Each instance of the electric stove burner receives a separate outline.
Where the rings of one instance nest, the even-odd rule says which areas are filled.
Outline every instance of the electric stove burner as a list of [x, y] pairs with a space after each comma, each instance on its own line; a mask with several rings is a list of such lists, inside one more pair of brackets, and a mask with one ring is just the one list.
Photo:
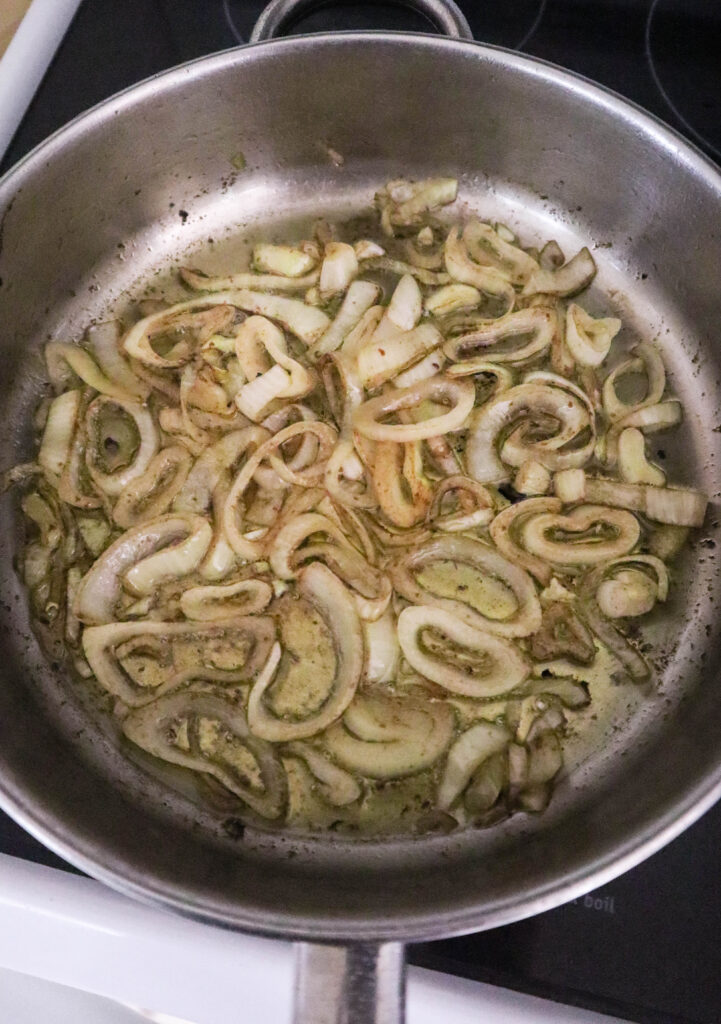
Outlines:
[[648, 15], [645, 38], [646, 55], [653, 78], [668, 107], [681, 124], [683, 132], [721, 159], [721, 6], [705, 0], [653, 0]]

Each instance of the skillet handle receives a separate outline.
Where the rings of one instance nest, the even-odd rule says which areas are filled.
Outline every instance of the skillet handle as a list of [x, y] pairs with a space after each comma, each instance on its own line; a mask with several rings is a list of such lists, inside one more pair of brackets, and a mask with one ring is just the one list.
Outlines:
[[[271, 39], [281, 34], [281, 30], [291, 21], [320, 7], [328, 6], [328, 0], [271, 0], [258, 19], [250, 37], [250, 43]], [[473, 35], [465, 16], [453, 0], [395, 0], [396, 5], [408, 7], [427, 17], [436, 27], [440, 34], [462, 39], [473, 40]], [[388, 3], [394, 0], [373, 0], [374, 3]]]
[[402, 944], [389, 942], [380, 944], [360, 943], [347, 946], [299, 943], [296, 948], [295, 1006], [293, 1024], [405, 1024], [405, 951]]

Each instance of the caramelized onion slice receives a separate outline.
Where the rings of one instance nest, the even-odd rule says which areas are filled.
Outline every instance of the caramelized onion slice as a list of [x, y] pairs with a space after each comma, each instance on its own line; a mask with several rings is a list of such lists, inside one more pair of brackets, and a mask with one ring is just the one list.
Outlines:
[[581, 505], [565, 515], [551, 512], [543, 512], [528, 517], [519, 527], [520, 540], [530, 554], [546, 561], [555, 566], [589, 566], [608, 561], [631, 551], [640, 538], [640, 526], [635, 516], [630, 512], [601, 505]]
[[[507, 637], [522, 637], [536, 632], [541, 622], [541, 608], [533, 582], [527, 572], [488, 545], [468, 537], [454, 535], [433, 540], [414, 551], [407, 554], [390, 565], [388, 571], [396, 590], [404, 597], [415, 604], [432, 606], [448, 612], [472, 627]], [[469, 566], [482, 578], [489, 577], [498, 581], [512, 592], [516, 603], [516, 610], [505, 618], [493, 619], [461, 600], [441, 596], [423, 587], [416, 578], [416, 574], [435, 562], [453, 562]]]
[[454, 712], [450, 705], [442, 702], [423, 701], [412, 697], [392, 695], [376, 690], [357, 694], [341, 721], [332, 726], [325, 735], [325, 743], [336, 760], [348, 769], [374, 779], [393, 779], [415, 774], [433, 765], [442, 755], [451, 741], [454, 725]]
[[251, 691], [248, 706], [248, 721], [253, 734], [274, 743], [307, 738], [323, 730], [343, 714], [354, 696], [363, 671], [365, 656], [362, 630], [354, 602], [348, 591], [333, 573], [320, 563], [312, 563], [301, 570], [298, 579], [298, 593], [316, 609], [332, 635], [335, 649], [335, 668], [326, 699], [318, 710], [306, 719], [293, 721], [277, 717], [268, 708], [263, 698], [266, 691], [273, 681], [281, 653], [280, 646], [276, 645], [275, 654], [271, 653], [268, 664]]
[[[130, 714], [123, 722], [123, 731], [129, 740], [156, 757], [168, 762], [212, 776], [263, 818], [277, 819], [285, 812], [287, 801], [287, 778], [279, 756], [272, 746], [252, 736], [242, 709], [235, 703], [213, 694], [198, 692], [190, 692], [170, 695]], [[223, 756], [223, 733], [246, 750], [253, 758], [260, 776], [260, 784], [250, 781], [248, 773], [239, 771], [230, 759]], [[190, 751], [183, 750], [177, 741], [183, 724], [189, 734], [194, 733], [196, 738]], [[205, 723], [210, 723], [211, 729], [203, 730]]]
[[[502, 317], [488, 322], [472, 331], [453, 338], [444, 344], [443, 349], [448, 358], [462, 364], [470, 360], [475, 360], [480, 356], [496, 363], [519, 363], [539, 356], [550, 347], [556, 327], [556, 314], [554, 310], [542, 307], [532, 307], [508, 313]], [[495, 346], [511, 338], [520, 338], [522, 343], [511, 349], [498, 350]]]
[[[398, 619], [398, 639], [405, 658], [418, 673], [452, 693], [476, 699], [483, 699], [503, 694], [521, 684], [530, 674], [530, 666], [517, 647], [511, 641], [469, 625], [446, 610], [430, 606], [416, 605], [404, 608]], [[457, 653], [459, 647], [463, 653], [460, 658]]]
[[[111, 622], [116, 616], [116, 607], [122, 592], [123, 578], [136, 567], [141, 571], [134, 574], [144, 594], [146, 585], [152, 588], [162, 579], [175, 578], [193, 570], [201, 560], [210, 540], [211, 530], [209, 523], [202, 516], [170, 514], [127, 531], [103, 552], [80, 582], [75, 599], [75, 613], [82, 622], [96, 624]], [[181, 545], [192, 539], [191, 549], [182, 549], [180, 558], [176, 561], [173, 545]]]
[[[533, 374], [524, 383], [501, 392], [471, 415], [466, 459], [470, 476], [483, 483], [500, 483], [510, 478], [505, 463], [517, 467], [530, 458], [552, 471], [585, 465], [593, 453], [594, 441], [594, 417], [585, 394], [564, 378], [553, 374]], [[583, 441], [584, 432], [588, 439]]]
[[260, 613], [266, 609], [273, 597], [273, 590], [270, 584], [263, 580], [253, 578], [227, 584], [200, 586], [187, 589], [180, 596], [180, 606], [183, 613], [190, 620], [215, 622], [241, 615], [250, 615]]
[[[436, 376], [420, 382], [413, 387], [391, 391], [366, 401], [354, 413], [353, 421], [355, 429], [366, 437], [380, 441], [414, 441], [436, 436], [462, 427], [473, 407], [475, 399], [475, 390], [471, 382], [461, 381], [451, 381], [441, 376]], [[450, 410], [446, 413], [413, 423], [388, 424], [381, 422], [383, 418], [402, 411], [416, 409], [426, 400], [450, 404]]]
[[508, 730], [496, 723], [488, 722], [477, 722], [463, 733], [454, 743], [450, 749], [442, 777], [438, 787], [437, 804], [440, 809], [449, 810], [463, 792], [478, 768], [488, 759], [494, 755], [506, 750], [511, 740]]
[[[253, 682], [266, 662], [273, 642], [275, 629], [273, 620], [268, 617], [250, 616], [227, 620], [220, 624], [151, 621], [115, 622], [85, 628], [82, 639], [85, 655], [99, 682], [107, 691], [133, 707], [142, 706], [194, 679], [237, 684]], [[142, 684], [121, 663], [131, 655], [147, 657], [147, 671], [138, 674]], [[214, 666], [213, 660], [218, 651], [231, 655], [234, 667], [225, 669]]]

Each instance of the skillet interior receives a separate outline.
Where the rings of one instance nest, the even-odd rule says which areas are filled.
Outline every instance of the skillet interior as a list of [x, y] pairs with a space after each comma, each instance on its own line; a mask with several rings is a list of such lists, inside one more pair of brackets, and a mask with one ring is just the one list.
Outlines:
[[[201, 249], [206, 269], [227, 267], [245, 236], [288, 232], [320, 214], [340, 220], [366, 208], [374, 190], [391, 176], [459, 175], [462, 198], [477, 212], [520, 228], [528, 242], [555, 236], [568, 253], [589, 243], [600, 268], [598, 286], [634, 333], [657, 340], [686, 413], [686, 424], [669, 440], [669, 479], [704, 487], [713, 498], [707, 528], [679, 571], [670, 616], [656, 634], [664, 652], [655, 693], [621, 690], [584, 761], [557, 790], [550, 810], [536, 821], [522, 816], [495, 830], [421, 840], [355, 843], [295, 839], [247, 829], [242, 839], [228, 837], [223, 824], [125, 759], [82, 693], [42, 656], [30, 629], [24, 596], [12, 568], [18, 525], [16, 503], [3, 498], [0, 620], [5, 652], [0, 701], [0, 802], [17, 819], [61, 855], [119, 889], [219, 923], [287, 937], [423, 939], [493, 926], [549, 908], [622, 872], [675, 836], [716, 798], [721, 782], [721, 702], [717, 694], [719, 585], [713, 540], [718, 529], [720, 386], [718, 268], [721, 264], [721, 179], [708, 162], [670, 132], [608, 93], [550, 67], [491, 48], [445, 40], [372, 34], [296, 38], [229, 52], [164, 74], [104, 104], [43, 145], [0, 184], [0, 319], [3, 349], [1, 442], [5, 466], [30, 457], [29, 415], [42, 389], [42, 347], [47, 338], [78, 338], [90, 320], [124, 308], [145, 284], [161, 281], [182, 253]], [[341, 168], [328, 159], [328, 145], [345, 157]], [[232, 159], [242, 152], [247, 167], [237, 172]]]

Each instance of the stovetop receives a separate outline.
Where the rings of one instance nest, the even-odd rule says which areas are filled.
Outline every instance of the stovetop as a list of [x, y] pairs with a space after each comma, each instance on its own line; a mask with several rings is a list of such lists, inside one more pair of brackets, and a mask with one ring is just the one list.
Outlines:
[[[411, 960], [417, 964], [616, 1015], [643, 1024], [720, 1024], [721, 1008], [721, 809], [719, 805], [661, 853], [593, 894], [526, 921], [476, 935], [412, 947]], [[721, 163], [721, 5], [707, 0], [486, 0], [482, 3], [460, 0], [476, 40], [506, 46], [562, 65], [614, 89], [664, 120]], [[259, 0], [84, 0], [0, 168], [1, 172], [72, 117], [120, 89], [178, 63], [246, 41], [264, 3]], [[325, 8], [303, 18], [295, 28], [304, 31], [350, 28], [429, 30], [421, 17], [401, 8], [368, 2]], [[73, 871], [5, 816], [0, 815], [0, 851], [38, 863]]]

